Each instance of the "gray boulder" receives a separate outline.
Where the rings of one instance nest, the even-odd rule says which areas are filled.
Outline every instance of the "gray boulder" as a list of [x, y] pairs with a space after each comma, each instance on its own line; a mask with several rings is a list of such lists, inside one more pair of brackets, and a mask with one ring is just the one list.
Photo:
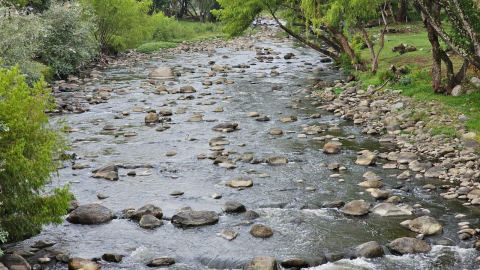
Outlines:
[[138, 209], [133, 217], [134, 218], [138, 220], [139, 220], [145, 215], [151, 215], [157, 218], [157, 219], [161, 219], [163, 217], [163, 213], [161, 208], [152, 204], [147, 204]]
[[369, 241], [371, 242], [364, 243], [356, 247], [354, 251], [353, 256], [354, 258], [358, 258], [362, 257], [367, 258], [374, 258], [381, 257], [385, 254], [383, 249], [380, 244], [375, 241]]
[[389, 203], [381, 203], [372, 208], [372, 214], [375, 214], [384, 217], [401, 216], [405, 216], [412, 215], [412, 211], [411, 211], [405, 207], [399, 207], [393, 204]]
[[409, 229], [415, 232], [420, 233], [426, 235], [432, 235], [441, 234], [443, 230], [442, 226], [441, 226], [435, 218], [428, 216], [423, 216], [415, 219], [411, 221], [409, 225]]
[[190, 208], [184, 208], [172, 217], [172, 223], [174, 224], [186, 226], [196, 226], [209, 225], [217, 223], [219, 219], [219, 217], [217, 213], [213, 211], [196, 211]]
[[118, 167], [114, 165], [107, 165], [93, 170], [92, 173], [94, 173], [93, 177], [96, 178], [103, 178], [109, 180], [114, 181], [118, 180]]
[[356, 216], [360, 216], [364, 215], [368, 213], [370, 208], [370, 204], [365, 202], [364, 200], [355, 200], [345, 204], [345, 205], [341, 210], [344, 214], [349, 215]]
[[426, 243], [418, 239], [414, 238], [406, 237], [401, 237], [403, 238], [398, 238], [396, 239], [388, 245], [388, 247], [392, 253], [397, 254], [403, 255], [404, 254], [408, 254], [425, 253], [430, 251], [431, 247]]
[[277, 262], [275, 258], [271, 257], [258, 257], [254, 259], [253, 259], [247, 268], [247, 270], [277, 270]]
[[357, 159], [355, 163], [359, 165], [366, 165], [366, 166], [375, 164], [376, 162], [377, 155], [372, 152], [368, 150], [364, 150], [361, 155], [357, 157]]
[[163, 225], [163, 221], [150, 214], [145, 214], [147, 215], [143, 215], [139, 222], [139, 226], [146, 229], [153, 229], [162, 225]]
[[85, 204], [87, 205], [82, 205], [70, 213], [66, 220], [71, 223], [76, 224], [99, 224], [108, 222], [116, 217], [114, 213], [109, 209], [99, 204]]
[[245, 212], [246, 210], [245, 206], [242, 204], [238, 202], [232, 201], [227, 201], [222, 207], [222, 211], [223, 211], [227, 213], [238, 213]]

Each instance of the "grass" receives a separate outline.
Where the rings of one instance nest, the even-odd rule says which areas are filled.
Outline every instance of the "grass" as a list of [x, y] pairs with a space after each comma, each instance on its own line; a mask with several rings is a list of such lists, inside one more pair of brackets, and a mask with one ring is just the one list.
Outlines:
[[137, 48], [137, 52], [146, 53], [153, 53], [151, 52], [162, 50], [160, 49], [172, 48], [176, 47], [177, 43], [173, 42], [165, 42], [162, 41], [158, 42], [154, 42], [146, 43], [141, 45]]
[[[412, 23], [395, 26], [389, 28], [403, 29], [404, 33], [387, 34], [385, 40], [385, 45], [380, 55], [379, 66], [379, 70], [375, 75], [371, 72], [367, 72], [359, 73], [357, 77], [362, 83], [362, 88], [366, 89], [370, 85], [380, 85], [389, 79], [392, 80], [393, 73], [389, 71], [390, 65], [395, 65], [396, 67], [405, 66], [408, 68], [407, 74], [395, 85], [387, 84], [383, 89], [390, 88], [397, 90], [403, 90], [402, 95], [414, 98], [419, 103], [427, 103], [435, 101], [444, 105], [436, 107], [442, 110], [436, 114], [451, 114], [456, 111], [460, 112], [470, 119], [465, 123], [469, 131], [474, 131], [477, 135], [476, 140], [480, 142], [480, 89], [468, 83], [462, 85], [463, 89], [471, 89], [476, 91], [468, 95], [462, 95], [455, 97], [448, 95], [442, 95], [433, 93], [431, 86], [431, 75], [432, 55], [430, 54], [431, 46], [428, 40], [427, 34], [421, 22], [413, 22]], [[435, 126], [432, 131], [432, 135], [437, 135], [441, 134], [448, 137], [458, 137], [459, 135], [453, 126]], [[408, 52], [402, 55], [397, 52], [392, 52], [392, 47], [397, 46], [401, 43], [416, 47], [418, 51]], [[412, 118], [419, 118], [423, 121], [427, 121], [429, 117], [424, 110], [419, 110], [413, 113]], [[451, 58], [456, 71], [461, 67], [463, 60], [460, 56], [452, 56]], [[368, 49], [363, 49], [357, 52], [361, 55], [362, 59], [369, 59], [369, 53]], [[378, 34], [381, 28], [377, 27], [368, 30], [370, 34]], [[474, 76], [477, 74], [469, 73], [468, 76]], [[458, 119], [451, 119], [455, 121]]]
[[227, 36], [220, 30], [225, 26], [221, 23], [203, 23], [187, 21], [182, 21], [171, 18], [164, 17], [155, 22], [152, 32], [152, 37], [144, 42], [144, 43], [137, 48], [137, 51], [144, 53], [151, 53], [166, 48], [174, 48], [178, 43], [187, 42], [195, 42], [214, 39]]

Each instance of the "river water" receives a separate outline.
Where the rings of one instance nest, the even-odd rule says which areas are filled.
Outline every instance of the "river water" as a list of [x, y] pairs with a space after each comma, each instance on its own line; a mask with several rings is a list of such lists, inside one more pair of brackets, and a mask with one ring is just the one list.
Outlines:
[[[88, 163], [90, 168], [74, 171], [69, 164], [52, 180], [51, 187], [70, 183], [72, 192], [81, 204], [98, 203], [97, 194], [103, 193], [109, 196], [102, 204], [120, 215], [122, 210], [129, 207], [138, 208], [146, 204], [153, 204], [162, 208], [165, 217], [170, 217], [183, 207], [189, 206], [196, 210], [213, 210], [220, 214], [219, 224], [190, 228], [175, 227], [168, 221], [162, 226], [153, 230], [141, 229], [137, 223], [126, 219], [117, 219], [102, 225], [77, 225], [66, 222], [59, 226], [47, 226], [41, 234], [20, 244], [27, 246], [39, 240], [56, 241], [55, 248], [68, 250], [72, 256], [93, 258], [109, 252], [126, 255], [121, 263], [100, 263], [103, 269], [151, 269], [144, 264], [155, 257], [172, 256], [177, 263], [169, 269], [239, 269], [258, 256], [271, 256], [280, 260], [300, 256], [315, 265], [325, 253], [347, 253], [357, 245], [374, 240], [383, 246], [388, 255], [377, 259], [346, 259], [317, 266], [311, 269], [472, 269], [479, 266], [475, 259], [479, 254], [471, 247], [473, 243], [457, 240], [458, 220], [453, 217], [462, 212], [473, 225], [479, 221], [477, 211], [463, 207], [459, 201], [445, 201], [435, 192], [426, 192], [420, 187], [427, 183], [438, 184], [431, 180], [414, 180], [399, 183], [395, 176], [400, 170], [384, 170], [381, 165], [367, 167], [355, 165], [356, 151], [367, 149], [383, 152], [395, 151], [395, 145], [380, 144], [377, 137], [361, 134], [361, 128], [317, 108], [320, 104], [305, 92], [312, 76], [327, 81], [342, 79], [341, 71], [329, 69], [313, 76], [313, 69], [331, 67], [330, 63], [321, 63], [317, 52], [285, 40], [259, 39], [252, 41], [255, 46], [273, 49], [280, 57], [269, 62], [258, 62], [255, 50], [218, 49], [212, 56], [205, 52], [187, 53], [163, 58], [155, 56], [147, 60], [132, 61], [132, 66], [114, 66], [106, 71], [103, 79], [85, 87], [88, 95], [94, 88], [114, 88], [109, 102], [91, 106], [86, 113], [61, 115], [76, 132], [69, 133], [73, 151], [78, 155], [77, 163]], [[362, 217], [347, 217], [337, 210], [319, 207], [325, 202], [340, 200], [347, 202], [358, 198], [375, 204], [374, 198], [356, 183], [363, 181], [362, 174], [371, 170], [383, 178], [384, 189], [402, 198], [407, 205], [420, 204], [444, 226], [444, 234], [424, 239], [434, 247], [429, 254], [401, 256], [390, 255], [385, 245], [399, 237], [416, 235], [400, 225], [401, 221], [419, 216], [386, 218], [369, 215]], [[231, 143], [224, 147], [232, 159], [250, 153], [256, 158], [266, 158], [273, 155], [286, 157], [290, 162], [285, 165], [251, 164], [238, 161], [236, 169], [226, 169], [214, 164], [208, 159], [198, 159], [196, 155], [211, 153], [208, 140], [223, 134]], [[181, 94], [153, 95], [154, 86], [145, 86], [150, 67], [168, 66], [184, 74], [166, 83], [169, 90], [191, 84], [197, 91], [193, 100], [177, 100]], [[272, 228], [274, 235], [267, 239], [254, 238], [249, 232], [253, 224], [242, 222], [243, 214], [222, 214], [221, 207], [226, 201], [238, 201], [261, 215], [255, 222]], [[132, 112], [135, 108], [185, 110], [185, 114], [172, 114], [171, 129], [161, 132], [155, 130], [163, 124], [144, 125], [145, 112]], [[242, 73], [218, 73], [211, 81], [221, 78], [234, 80], [234, 84], [214, 84], [206, 90], [201, 83], [210, 69], [209, 60], [220, 66], [251, 65]], [[126, 167], [119, 169], [120, 181], [92, 178], [92, 169], [109, 164], [122, 164]], [[327, 155], [322, 153], [323, 142], [312, 138], [327, 135], [339, 137], [343, 145], [341, 154]], [[297, 138], [305, 124], [318, 124], [326, 128], [337, 125], [340, 129], [304, 138]], [[242, 190], [226, 187], [225, 182], [239, 177], [253, 178], [254, 186]], [[241, 129], [230, 133], [223, 133], [211, 130], [212, 126], [226, 122], [237, 122]], [[348, 169], [342, 172], [344, 182], [330, 176], [335, 173], [320, 165], [335, 162]], [[216, 234], [226, 229], [237, 231], [237, 239], [228, 241]], [[270, 121], [262, 123], [247, 115], [250, 111], [272, 116]], [[187, 122], [188, 117], [197, 112], [204, 114], [202, 122]], [[150, 171], [151, 175], [134, 177], [125, 175], [133, 168], [138, 172]], [[295, 115], [299, 120], [291, 123], [281, 123], [279, 117]], [[282, 129], [285, 133], [280, 136], [268, 135], [271, 129]], [[176, 189], [185, 194], [174, 198], [169, 194]], [[115, 125], [118, 129], [111, 131], [103, 130], [104, 125]], [[296, 59], [285, 60], [282, 55], [292, 52]], [[139, 135], [132, 137], [123, 137], [126, 131], [134, 131]], [[130, 115], [122, 119], [113, 118], [128, 110]], [[273, 66], [280, 76], [269, 76]], [[66, 265], [58, 262], [55, 269], [66, 269]], [[223, 107], [225, 112], [212, 112], [215, 107]], [[308, 117], [319, 112], [323, 117], [314, 119]], [[118, 90], [127, 90], [127, 95], [114, 94]], [[223, 194], [221, 199], [212, 199], [214, 193]], [[168, 151], [178, 152], [175, 156], [165, 156]], [[272, 85], [281, 85], [282, 89], [272, 90]], [[198, 98], [198, 93], [211, 93], [202, 98]], [[266, 73], [262, 79], [254, 76], [259, 73]], [[436, 245], [450, 241], [451, 246]], [[259, 174], [269, 174], [268, 178], [260, 178]], [[216, 104], [204, 105], [208, 100]], [[153, 168], [143, 167], [148, 162]]]

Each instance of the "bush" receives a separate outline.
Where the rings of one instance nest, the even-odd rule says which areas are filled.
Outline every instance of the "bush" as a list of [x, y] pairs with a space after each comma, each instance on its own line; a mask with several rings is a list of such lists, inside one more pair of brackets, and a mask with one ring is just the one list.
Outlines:
[[32, 15], [22, 15], [16, 14], [14, 10], [0, 9], [0, 68], [5, 67], [10, 68], [18, 64], [20, 68], [25, 74], [26, 82], [30, 84], [40, 79], [41, 75], [40, 70], [44, 67], [40, 64], [32, 61], [39, 51], [42, 46], [42, 37], [46, 33], [41, 20], [38, 16]]
[[402, 76], [399, 80], [398, 83], [401, 85], [405, 86], [411, 84], [413, 79], [411, 76], [407, 75], [406, 76]]
[[0, 196], [0, 225], [1, 231], [7, 231], [10, 240], [20, 239], [27, 233], [34, 233], [41, 228], [43, 224], [55, 223], [59, 224], [63, 222], [62, 216], [66, 214], [71, 196], [68, 191], [68, 187], [56, 188], [50, 191], [45, 190], [46, 183], [51, 177], [51, 173], [55, 172], [60, 164], [53, 159], [53, 155], [57, 155], [66, 149], [66, 143], [65, 138], [60, 130], [64, 127], [60, 125], [53, 126], [49, 122], [49, 118], [43, 111], [53, 109], [53, 104], [49, 94], [49, 90], [44, 88], [45, 84], [43, 80], [36, 82], [32, 88], [26, 84], [24, 77], [20, 75], [18, 67], [14, 67], [10, 70], [6, 69], [0, 69], [0, 118], [3, 124], [9, 130], [1, 129], [0, 134], [0, 160], [4, 162], [0, 176], [1, 189]]
[[94, 35], [95, 25], [93, 21], [94, 17], [92, 12], [77, 3], [64, 5], [64, 4], [53, 4], [50, 9], [42, 14], [45, 23], [46, 33], [40, 55], [42, 60], [48, 65], [53, 68], [55, 75], [60, 78], [77, 71], [86, 63], [92, 60], [98, 51], [99, 47]]
[[352, 39], [350, 43], [351, 48], [356, 51], [359, 50], [366, 48], [367, 48], [367, 45], [364, 38], [360, 35], [355, 35]]
[[151, 0], [140, 1], [132, 0], [81, 0], [93, 7], [96, 17], [96, 29], [95, 36], [99, 43], [102, 51], [108, 53], [117, 53], [126, 49], [134, 47], [141, 43], [144, 39], [148, 37], [151, 29], [150, 24], [150, 17], [148, 13], [152, 4]]

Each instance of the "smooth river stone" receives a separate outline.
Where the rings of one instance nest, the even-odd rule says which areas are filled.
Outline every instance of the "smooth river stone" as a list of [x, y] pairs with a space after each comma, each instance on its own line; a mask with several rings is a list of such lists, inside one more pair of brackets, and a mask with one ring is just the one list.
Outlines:
[[253, 182], [251, 178], [247, 179], [238, 178], [236, 179], [231, 180], [225, 184], [225, 186], [234, 187], [234, 188], [243, 187], [249, 187], [253, 186]]
[[349, 215], [356, 216], [360, 216], [364, 215], [368, 213], [370, 208], [370, 204], [365, 202], [364, 200], [355, 200], [345, 204], [345, 205], [341, 210], [344, 214]]
[[174, 224], [186, 226], [196, 226], [209, 225], [217, 223], [219, 219], [219, 217], [217, 213], [213, 211], [196, 211], [189, 208], [187, 208], [180, 211], [172, 217], [172, 223]]

